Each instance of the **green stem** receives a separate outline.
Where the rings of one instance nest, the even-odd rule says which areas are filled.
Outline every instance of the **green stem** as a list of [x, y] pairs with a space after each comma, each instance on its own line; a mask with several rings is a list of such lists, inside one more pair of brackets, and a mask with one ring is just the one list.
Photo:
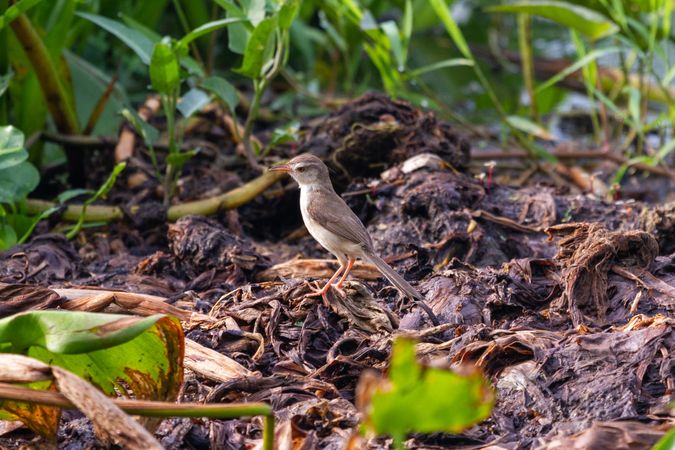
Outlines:
[[274, 450], [275, 428], [275, 420], [274, 416], [271, 412], [269, 415], [265, 415], [264, 419], [263, 436], [263, 450]]
[[[120, 399], [112, 399], [113, 403], [124, 411], [134, 415], [153, 417], [190, 417], [195, 418], [204, 417], [220, 419], [228, 419], [258, 416], [273, 417], [272, 407], [264, 403], [214, 404], [188, 403], [177, 403], [157, 401]], [[9, 400], [24, 401], [67, 409], [77, 409], [68, 399], [58, 392], [44, 391], [27, 388], [8, 383], [0, 383], [0, 398]]]
[[534, 82], [533, 57], [531, 42], [531, 16], [528, 14], [518, 14], [517, 18], [518, 26], [518, 36], [519, 48], [521, 55], [521, 63], [524, 83], [527, 91], [530, 102], [530, 116], [535, 122], [539, 122], [539, 117], [535, 93]]
[[242, 137], [242, 141], [244, 146], [245, 154], [250, 166], [256, 168], [259, 166], [252, 148], [251, 139], [253, 124], [258, 114], [263, 93], [266, 87], [265, 79], [254, 81], [254, 95], [248, 113], [244, 127], [244, 133]]
[[[171, 206], [167, 211], [168, 220], [173, 221], [188, 215], [211, 215], [223, 210], [236, 208], [247, 203], [281, 179], [284, 175], [277, 172], [267, 172], [239, 187], [218, 196]], [[99, 205], [88, 205], [84, 217], [84, 222], [93, 222], [122, 220], [125, 216], [124, 211], [119, 207]], [[53, 202], [35, 199], [27, 199], [26, 212], [30, 215], [36, 215], [59, 205]], [[84, 205], [72, 205], [66, 206], [61, 216], [64, 221], [77, 222], [82, 214]], [[129, 209], [130, 214], [136, 214], [140, 207], [136, 205]]]

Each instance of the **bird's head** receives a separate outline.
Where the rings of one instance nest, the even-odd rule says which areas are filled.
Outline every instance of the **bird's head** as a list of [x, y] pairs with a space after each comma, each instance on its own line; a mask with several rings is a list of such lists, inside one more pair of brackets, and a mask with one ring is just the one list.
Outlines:
[[327, 166], [317, 157], [311, 154], [306, 153], [295, 157], [286, 163], [274, 166], [268, 170], [272, 171], [287, 172], [300, 186], [319, 185], [330, 184], [330, 179]]

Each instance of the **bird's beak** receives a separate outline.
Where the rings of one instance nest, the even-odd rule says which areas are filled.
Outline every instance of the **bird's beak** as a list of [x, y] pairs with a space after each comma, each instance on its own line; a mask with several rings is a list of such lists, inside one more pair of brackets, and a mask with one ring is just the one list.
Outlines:
[[292, 170], [289, 164], [280, 164], [269, 168], [269, 171], [284, 172], [288, 173], [289, 172]]

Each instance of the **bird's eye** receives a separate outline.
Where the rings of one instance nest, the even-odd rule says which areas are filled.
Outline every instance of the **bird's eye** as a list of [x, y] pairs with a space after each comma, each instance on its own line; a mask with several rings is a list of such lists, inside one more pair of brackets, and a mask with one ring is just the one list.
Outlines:
[[299, 167], [295, 170], [299, 172], [303, 172], [305, 171], [305, 167]]

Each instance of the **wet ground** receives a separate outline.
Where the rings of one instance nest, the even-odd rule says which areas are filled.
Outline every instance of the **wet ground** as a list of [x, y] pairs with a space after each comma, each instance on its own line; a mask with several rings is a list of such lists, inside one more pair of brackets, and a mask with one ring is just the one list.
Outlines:
[[[296, 187], [287, 179], [236, 211], [224, 211], [211, 218], [188, 216], [166, 226], [156, 181], [132, 176], [149, 164], [141, 151], [108, 201], [125, 206], [142, 204], [144, 213], [107, 226], [85, 231], [72, 242], [57, 234], [38, 234], [28, 243], [0, 255], [0, 282], [57, 287], [90, 286], [159, 295], [181, 308], [209, 314], [220, 320], [218, 328], [194, 324], [185, 329], [188, 338], [231, 357], [256, 375], [224, 384], [187, 373], [182, 398], [186, 401], [234, 402], [263, 400], [273, 405], [280, 427], [288, 427], [295, 448], [343, 449], [360, 420], [354, 402], [356, 384], [364, 369], [386, 370], [393, 336], [406, 332], [417, 336], [419, 356], [436, 366], [472, 362], [481, 368], [495, 387], [497, 402], [491, 418], [462, 434], [410, 435], [409, 448], [490, 448], [494, 449], [649, 448], [673, 422], [675, 323], [675, 203], [649, 204], [627, 198], [610, 201], [533, 176], [520, 187], [509, 186], [517, 177], [512, 168], [497, 166], [489, 177], [477, 178], [470, 168], [470, 140], [429, 113], [371, 94], [304, 126], [300, 142], [275, 149], [265, 163], [309, 151], [327, 161], [337, 190], [368, 227], [378, 253], [420, 290], [442, 325], [433, 327], [425, 313], [365, 267], [347, 286], [344, 294], [331, 292], [331, 308], [309, 297], [313, 281], [327, 278], [335, 267], [325, 262], [309, 263], [303, 259], [331, 257], [302, 228]], [[175, 419], [164, 421], [156, 433], [166, 448], [249, 448], [261, 435], [261, 422], [256, 419], [226, 421]], [[189, 163], [179, 185], [178, 199], [193, 199], [227, 191], [253, 175], [208, 150]], [[87, 421], [70, 412], [60, 427], [59, 448], [80, 449], [96, 442]], [[198, 137], [233, 151], [225, 132], [206, 119]], [[29, 308], [59, 306], [57, 297], [39, 304], [3, 299], [2, 315]], [[27, 432], [0, 437], [0, 445], [35, 444]], [[383, 438], [362, 442], [366, 448], [387, 448], [392, 442]], [[654, 182], [668, 196], [672, 180]]]

